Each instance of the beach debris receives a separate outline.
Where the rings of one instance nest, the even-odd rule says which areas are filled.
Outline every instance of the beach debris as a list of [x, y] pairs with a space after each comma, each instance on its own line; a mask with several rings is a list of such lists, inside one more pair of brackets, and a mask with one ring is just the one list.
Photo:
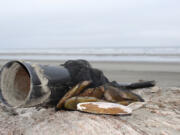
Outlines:
[[[56, 106], [57, 110], [63, 109], [74, 110], [78, 110], [78, 105], [87, 107], [86, 111], [93, 113], [112, 114], [112, 115], [120, 113], [120, 111], [123, 111], [120, 106], [125, 106], [129, 109], [128, 105], [135, 102], [142, 102], [144, 101], [142, 97], [134, 93], [133, 94], [133, 90], [143, 88], [151, 87], [155, 86], [155, 81], [142, 81], [134, 83], [128, 84], [121, 84], [114, 81], [110, 82], [101, 70], [93, 68], [88, 61], [84, 60], [70, 60], [59, 66], [54, 66], [34, 64], [24, 62], [20, 61], [11, 61], [4, 65], [1, 71], [0, 78], [0, 98], [2, 102], [8, 106], [13, 107], [21, 107], [44, 106]], [[116, 106], [118, 107], [113, 110], [109, 105]], [[125, 111], [126, 114], [130, 113], [130, 111]], [[103, 103], [103, 107], [98, 105]], [[96, 110], [90, 110], [94, 108]], [[89, 103], [93, 102], [94, 104]]]
[[122, 84], [118, 83], [115, 81], [110, 82], [112, 86], [117, 87], [122, 89], [133, 90], [140, 89], [141, 88], [145, 88], [154, 87], [156, 83], [157, 82], [153, 80], [151, 81], [145, 81], [141, 80], [138, 82], [127, 84]]
[[76, 85], [71, 89], [61, 98], [56, 107], [59, 109], [61, 109], [61, 108], [66, 100], [72, 97], [77, 95], [86, 87], [92, 82], [89, 81], [83, 81], [83, 82]]
[[71, 76], [71, 80], [69, 84], [70, 86], [74, 86], [79, 83], [83, 81], [90, 80], [91, 80], [91, 86], [89, 87], [94, 88], [110, 82], [108, 79], [101, 70], [97, 69], [92, 67], [88, 61], [84, 60], [69, 60], [67, 61], [63, 64], [61, 66], [65, 67], [69, 72]]
[[[61, 98], [56, 107], [56, 110], [63, 109], [73, 110], [77, 110], [99, 114], [113, 114], [111, 115], [118, 114], [123, 114], [121, 113], [120, 112], [120, 107], [117, 113], [117, 108], [115, 109], [110, 108], [109, 109], [110, 105], [116, 105], [127, 106], [129, 109], [132, 108], [132, 110], [138, 109], [139, 108], [145, 104], [141, 104], [138, 102], [144, 102], [144, 100], [138, 95], [133, 93], [132, 91], [124, 89], [124, 90], [117, 87], [112, 86], [111, 83], [102, 85], [98, 87], [94, 88], [88, 88], [88, 86], [92, 83], [89, 81], [84, 81], [76, 85], [65, 94], [64, 97]], [[91, 102], [95, 103], [99, 102], [104, 103], [103, 106], [103, 108], [100, 108], [91, 104], [90, 103]], [[82, 107], [83, 105], [87, 106], [87, 109], [83, 110], [78, 109], [78, 105], [82, 106], [80, 105], [83, 103], [87, 103], [89, 104], [83, 104]], [[137, 104], [132, 104], [135, 102], [137, 102]], [[105, 104], [107, 103], [111, 103], [113, 104]], [[128, 113], [126, 114], [131, 114], [129, 113]], [[127, 105], [132, 105], [130, 106]], [[122, 107], [121, 110], [122, 112]], [[107, 109], [106, 106], [107, 105]]]
[[129, 90], [122, 90], [122, 89], [107, 85], [105, 85], [105, 92], [104, 97], [105, 95], [106, 100], [113, 102], [120, 102], [125, 100], [134, 102], [137, 101], [142, 101], [142, 102], [144, 101], [139, 95], [135, 94]]
[[8, 106], [13, 107], [29, 107], [47, 103], [48, 104], [57, 104], [57, 103], [61, 97], [63, 97], [69, 87], [68, 88], [67, 82], [69, 82], [71, 78], [69, 73], [67, 69], [61, 66], [55, 66], [43, 65], [28, 63], [20, 61], [10, 61], [2, 67], [1, 71], [0, 80], [0, 94], [2, 102]]
[[130, 104], [126, 107], [132, 108], [131, 109], [132, 111], [136, 110], [145, 106], [146, 102], [134, 102]]
[[91, 97], [95, 97], [100, 99], [104, 97], [104, 93], [105, 91], [103, 86], [101, 86], [94, 88], [90, 88], [85, 90], [81, 93], [80, 94], [79, 96], [84, 96], [82, 97], [86, 96]]
[[99, 114], [103, 114], [116, 115], [124, 115], [131, 114], [132, 112], [132, 110], [130, 108], [119, 104], [106, 102], [86, 102], [84, 103], [79, 103], [77, 106], [77, 110], [84, 112]]
[[99, 99], [98, 99], [94, 97], [73, 97], [68, 99], [67, 99], [64, 104], [64, 108], [66, 109], [73, 110], [77, 110], [77, 106], [79, 103], [88, 102], [97, 102], [104, 101]]

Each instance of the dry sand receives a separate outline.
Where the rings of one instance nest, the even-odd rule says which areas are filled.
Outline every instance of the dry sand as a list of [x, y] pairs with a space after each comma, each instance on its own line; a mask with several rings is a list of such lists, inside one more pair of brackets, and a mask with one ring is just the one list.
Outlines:
[[[46, 109], [44, 108], [29, 108], [13, 109], [5, 107], [3, 104], [0, 104], [0, 135], [2, 134], [6, 135], [21, 134], [31, 135], [34, 134], [43, 135], [47, 135], [51, 134], [56, 135], [62, 134], [63, 135], [100, 135], [98, 134], [108, 135], [112, 134], [115, 135], [119, 135], [123, 134], [128, 135], [176, 135], [180, 134], [180, 63], [148, 63], [110, 62], [92, 62], [92, 66], [103, 70], [106, 76], [112, 80], [115, 80], [122, 83], [127, 82], [134, 82], [140, 80], [155, 80], [158, 82], [157, 87], [149, 89], [139, 90], [135, 91], [142, 96], [146, 100], [145, 104], [136, 110], [134, 110], [132, 116], [119, 116], [97, 115], [83, 113], [75, 111], [63, 111], [55, 112], [53, 108]], [[61, 64], [64, 62], [50, 61], [36, 61], [37, 63], [57, 65], [57, 64]], [[7, 61], [1, 61], [0, 65], [4, 64]]]

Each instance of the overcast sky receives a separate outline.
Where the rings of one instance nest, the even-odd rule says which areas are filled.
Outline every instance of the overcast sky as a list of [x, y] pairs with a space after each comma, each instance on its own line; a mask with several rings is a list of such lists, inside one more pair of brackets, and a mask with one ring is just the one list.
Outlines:
[[0, 0], [0, 48], [36, 48], [48, 47], [52, 48], [59, 47], [110, 47], [112, 46], [117, 47], [153, 46], [151, 47], [162, 46], [162, 47], [169, 46], [180, 46], [180, 0]]

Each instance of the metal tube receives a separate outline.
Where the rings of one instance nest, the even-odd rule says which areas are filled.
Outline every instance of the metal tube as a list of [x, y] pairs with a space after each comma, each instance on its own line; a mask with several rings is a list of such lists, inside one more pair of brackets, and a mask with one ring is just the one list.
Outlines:
[[71, 80], [70, 75], [67, 69], [62, 66], [51, 66], [35, 64], [27, 63], [19, 61], [10, 61], [2, 67], [0, 78], [0, 94], [2, 102], [9, 106], [18, 107], [27, 107], [34, 106], [40, 104], [53, 104], [57, 103], [60, 98], [64, 95], [67, 89], [67, 85], [66, 84]]

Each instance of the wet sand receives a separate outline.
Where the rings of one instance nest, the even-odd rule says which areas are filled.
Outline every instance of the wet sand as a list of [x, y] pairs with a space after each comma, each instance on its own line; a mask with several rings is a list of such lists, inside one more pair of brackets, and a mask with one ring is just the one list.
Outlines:
[[[111, 80], [115, 80], [121, 83], [131, 82], [135, 82], [141, 80], [153, 80], [157, 81], [157, 84], [162, 87], [179, 87], [180, 85], [180, 63], [167, 63], [147, 62], [90, 62], [94, 68], [97, 68], [102, 70], [107, 77]], [[28, 62], [33, 62], [41, 64], [55, 65], [59, 65], [64, 63], [64, 61], [30, 61]], [[1, 66], [7, 62], [6, 60], [0, 60], [0, 66]]]
[[180, 63], [147, 63], [143, 62], [141, 63], [135, 62], [137, 63], [129, 62], [121, 62], [119, 63], [93, 63], [94, 67], [98, 67], [98, 68], [103, 70], [106, 75], [112, 80], [116, 80], [119, 82], [134, 82], [140, 80], [153, 80], [157, 81], [157, 84], [162, 87], [172, 87], [176, 86], [176, 87], [180, 86]]

